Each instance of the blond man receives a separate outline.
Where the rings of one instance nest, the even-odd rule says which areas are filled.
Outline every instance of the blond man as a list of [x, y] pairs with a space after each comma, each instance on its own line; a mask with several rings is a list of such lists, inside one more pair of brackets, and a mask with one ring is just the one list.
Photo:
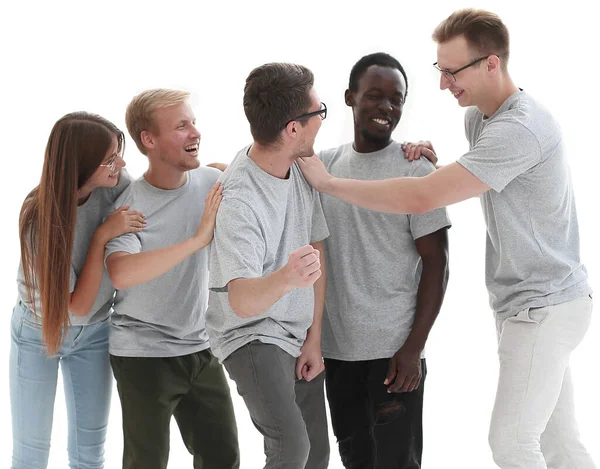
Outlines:
[[216, 183], [220, 173], [217, 169], [201, 167], [198, 158], [200, 136], [186, 92], [159, 89], [146, 91], [135, 97], [127, 107], [126, 122], [130, 134], [140, 151], [148, 157], [149, 166], [144, 175], [130, 185], [116, 203], [145, 209], [148, 230], [144, 233], [116, 238], [107, 245], [105, 256], [108, 273], [117, 290], [110, 334], [110, 360], [117, 383], [122, 408], [124, 442], [123, 469], [163, 469], [167, 467], [169, 448], [169, 429], [171, 417], [175, 417], [187, 449], [194, 457], [194, 468], [239, 468], [239, 453], [235, 420], [229, 390], [222, 367], [211, 352], [204, 324], [204, 317], [208, 295], [208, 246], [212, 239], [216, 214], [221, 198], [220, 184]]
[[[457, 161], [422, 178], [399, 178], [380, 181], [361, 181], [332, 178], [317, 157], [299, 162], [304, 174], [316, 188], [330, 195], [365, 208], [392, 213], [423, 213], [474, 197], [480, 197], [487, 227], [486, 280], [491, 306], [495, 315], [499, 342], [500, 374], [489, 439], [495, 462], [503, 469], [593, 469], [595, 465], [580, 441], [575, 417], [569, 358], [588, 330], [592, 309], [591, 290], [584, 265], [580, 262], [578, 223], [566, 152], [559, 125], [551, 114], [530, 95], [517, 87], [508, 72], [509, 31], [497, 15], [482, 10], [462, 10], [454, 13], [437, 27], [432, 37], [438, 43], [436, 68], [440, 71], [440, 89], [448, 89], [461, 107], [466, 107], [465, 126], [470, 150]], [[422, 154], [436, 162], [434, 149], [428, 141], [404, 146], [409, 159]]]

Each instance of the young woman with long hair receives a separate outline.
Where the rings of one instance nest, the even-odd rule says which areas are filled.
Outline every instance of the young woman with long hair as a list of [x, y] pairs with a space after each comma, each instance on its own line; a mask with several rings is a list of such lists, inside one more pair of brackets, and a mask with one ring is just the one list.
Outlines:
[[71, 469], [102, 468], [112, 385], [108, 348], [109, 319], [115, 290], [104, 269], [104, 248], [108, 241], [127, 232], [140, 231], [145, 225], [143, 215], [124, 206], [111, 213], [114, 202], [132, 180], [123, 169], [124, 135], [115, 125], [100, 116], [83, 112], [67, 114], [56, 122], [48, 140], [40, 183], [27, 197], [22, 206], [19, 223], [21, 255], [18, 277], [19, 299], [13, 311], [11, 327], [10, 382], [13, 440], [12, 469], [47, 468], [59, 363], [62, 371], [68, 419], [68, 455]]

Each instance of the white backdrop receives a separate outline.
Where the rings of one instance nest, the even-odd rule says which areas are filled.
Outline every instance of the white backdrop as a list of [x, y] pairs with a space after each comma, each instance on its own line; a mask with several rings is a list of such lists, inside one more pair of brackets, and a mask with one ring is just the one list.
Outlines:
[[[8, 366], [10, 316], [17, 294], [15, 279], [19, 257], [18, 214], [24, 196], [39, 180], [46, 141], [53, 123], [68, 111], [85, 110], [101, 114], [125, 130], [124, 113], [126, 105], [137, 92], [150, 87], [176, 87], [192, 91], [202, 139], [200, 153], [203, 165], [212, 161], [229, 162], [250, 137], [242, 106], [244, 79], [253, 67], [269, 61], [298, 62], [315, 71], [317, 91], [330, 110], [315, 144], [318, 151], [352, 139], [351, 112], [342, 99], [352, 65], [364, 54], [382, 50], [399, 58], [409, 76], [409, 93], [402, 120], [395, 133], [396, 140], [432, 139], [443, 164], [456, 160], [468, 147], [463, 132], [463, 112], [449, 94], [440, 92], [433, 66], [436, 48], [429, 36], [436, 25], [455, 9], [470, 6], [486, 8], [499, 13], [511, 31], [512, 53], [510, 68], [515, 82], [549, 107], [560, 121], [568, 144], [581, 230], [581, 249], [594, 289], [599, 290], [600, 256], [594, 237], [594, 182], [600, 168], [598, 161], [598, 41], [596, 20], [582, 0], [575, 0], [553, 7], [546, 1], [472, 0], [469, 4], [453, 0], [354, 2], [350, 1], [254, 2], [130, 1], [110, 2], [12, 2], [0, 12], [2, 107], [0, 126], [2, 149], [2, 198], [6, 203], [3, 217], [0, 309], [4, 341], [0, 341], [1, 424], [0, 466], [9, 467], [11, 451]], [[485, 229], [478, 200], [471, 200], [450, 208], [451, 277], [443, 309], [429, 340], [424, 425], [425, 438], [424, 467], [494, 468], [486, 438], [497, 377], [495, 333], [484, 284]], [[594, 321], [587, 337], [572, 358], [578, 416], [583, 439], [600, 463], [598, 439], [600, 409], [597, 359], [600, 355], [600, 325]], [[243, 469], [262, 468], [262, 439], [252, 425], [242, 400], [231, 386], [239, 427]], [[64, 394], [58, 384], [50, 468], [67, 468]], [[122, 446], [120, 406], [115, 386], [106, 453], [106, 468], [120, 468]], [[192, 462], [173, 423], [169, 468], [192, 467]], [[134, 178], [143, 173], [147, 162], [128, 137], [125, 159]], [[333, 436], [330, 468], [342, 468]]]

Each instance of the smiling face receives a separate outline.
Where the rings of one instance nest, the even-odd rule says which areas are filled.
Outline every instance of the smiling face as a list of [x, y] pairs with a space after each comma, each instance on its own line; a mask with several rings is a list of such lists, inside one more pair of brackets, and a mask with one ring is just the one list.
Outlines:
[[117, 137], [114, 136], [110, 147], [100, 165], [85, 184], [86, 187], [92, 190], [99, 187], [113, 187], [118, 184], [119, 174], [120, 170], [125, 166], [122, 153], [119, 152], [119, 143]]
[[160, 108], [153, 112], [153, 130], [147, 131], [150, 144], [147, 155], [151, 158], [158, 158], [162, 163], [176, 168], [182, 171], [192, 170], [200, 166], [200, 162], [198, 158], [200, 138], [200, 133], [195, 126], [196, 120], [190, 105], [186, 102], [175, 105]]
[[[482, 59], [480, 62], [466, 68], [455, 74], [456, 81], [451, 74], [442, 73], [440, 79], [440, 89], [444, 90], [448, 89], [461, 107], [474, 106], [479, 105], [486, 95], [486, 74], [485, 72], [487, 61]], [[438, 44], [437, 56], [439, 68], [443, 70], [454, 71], [466, 66], [480, 57], [475, 57], [476, 52], [472, 51], [466, 39], [462, 35], [445, 42]]]
[[[353, 108], [355, 132], [355, 139], [374, 145], [383, 149], [391, 140], [391, 135], [400, 120], [406, 94], [406, 83], [399, 69], [385, 66], [372, 65], [365, 72], [358, 82], [358, 87], [356, 91], [346, 90], [346, 104]], [[355, 142], [359, 144], [363, 142]]]

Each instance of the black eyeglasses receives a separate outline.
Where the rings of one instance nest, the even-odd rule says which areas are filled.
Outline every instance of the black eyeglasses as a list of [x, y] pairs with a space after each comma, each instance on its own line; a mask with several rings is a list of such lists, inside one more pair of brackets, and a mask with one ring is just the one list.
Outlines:
[[321, 108], [320, 110], [307, 113], [303, 114], [299, 116], [289, 120], [285, 125], [284, 128], [291, 122], [296, 121], [307, 120], [312, 117], [318, 115], [320, 115], [322, 121], [326, 118], [327, 114], [327, 107], [325, 103], [321, 102]]
[[432, 65], [443, 75], [449, 80], [456, 81], [456, 74], [488, 58], [489, 56], [481, 57], [466, 65], [458, 69], [453, 71], [442, 69], [439, 67], [437, 61]]

